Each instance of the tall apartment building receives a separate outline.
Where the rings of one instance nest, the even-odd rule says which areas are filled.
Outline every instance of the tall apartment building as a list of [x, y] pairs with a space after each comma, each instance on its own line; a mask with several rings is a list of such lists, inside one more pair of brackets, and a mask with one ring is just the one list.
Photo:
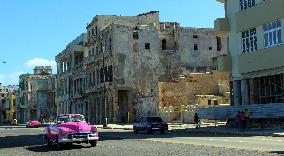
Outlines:
[[[86, 58], [86, 51], [87, 47], [85, 47], [86, 43], [86, 34], [84, 33], [79, 36], [76, 39], [66, 46], [66, 49], [65, 49], [55, 57], [57, 63], [56, 92], [56, 96], [57, 112], [58, 114], [65, 113], [78, 113], [86, 115], [87, 106], [84, 94], [85, 92], [85, 81], [84, 62], [84, 58]], [[85, 50], [85, 55], [84, 53]]]
[[18, 121], [22, 123], [31, 120], [37, 120], [48, 119], [51, 115], [55, 115], [56, 111], [55, 103], [54, 99], [55, 79], [50, 66], [35, 66], [33, 74], [23, 74], [19, 76], [19, 102], [17, 106], [17, 117]]
[[10, 123], [15, 117], [16, 118], [15, 106], [16, 104], [16, 95], [18, 90], [18, 86], [16, 85], [1, 86], [3, 85], [0, 82], [0, 124], [6, 123]]
[[[215, 24], [215, 29], [218, 35], [224, 37], [228, 37], [228, 56], [223, 56], [218, 58], [219, 70], [229, 71], [231, 73], [232, 103], [234, 105], [267, 104], [272, 104], [269, 108], [270, 111], [275, 111], [274, 113], [270, 113], [269, 117], [277, 114], [281, 114], [279, 108], [283, 107], [284, 99], [284, 50], [283, 39], [284, 33], [283, 29], [284, 25], [284, 0], [216, 0], [225, 4], [225, 17], [223, 18], [216, 19]], [[261, 111], [267, 111], [267, 108]]]
[[[157, 115], [159, 98], [158, 97], [158, 82], [171, 81], [175, 78], [193, 72], [209, 72], [215, 69], [215, 64], [213, 59], [226, 53], [227, 49], [226, 39], [215, 36], [215, 32], [213, 29], [201, 28], [191, 28], [181, 27], [179, 23], [175, 22], [160, 22], [158, 10], [133, 16], [97, 15], [87, 26], [87, 31], [85, 41], [70, 43], [71, 47], [79, 48], [79, 50], [73, 50], [68, 47], [55, 58], [58, 65], [58, 76], [59, 82], [57, 91], [65, 89], [68, 91], [61, 91], [60, 100], [58, 110], [61, 113], [84, 113], [91, 122], [103, 123], [106, 117], [110, 123], [124, 122], [137, 115], [138, 105], [142, 105], [151, 101], [150, 104], [152, 109], [146, 110], [148, 115]], [[78, 61], [77, 70], [74, 66], [76, 57]], [[70, 70], [73, 74], [66, 76]], [[67, 99], [73, 96], [70, 103]], [[73, 94], [68, 96], [72, 90]], [[64, 103], [63, 97], [66, 98]]]

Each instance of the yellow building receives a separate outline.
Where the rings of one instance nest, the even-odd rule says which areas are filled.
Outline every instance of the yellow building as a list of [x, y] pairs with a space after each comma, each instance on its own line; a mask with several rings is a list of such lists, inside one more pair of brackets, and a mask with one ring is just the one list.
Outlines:
[[14, 107], [15, 105], [16, 99], [14, 93], [9, 93], [8, 96], [9, 104], [8, 102], [9, 106], [9, 107], [6, 111], [6, 117], [7, 121], [11, 121], [17, 117], [14, 116], [16, 116]]
[[284, 33], [283, 29], [284, 25], [284, 0], [216, 0], [219, 2], [224, 3], [225, 9], [225, 17], [216, 19], [214, 25], [218, 36], [228, 37], [228, 55], [224, 56], [218, 58], [218, 69], [222, 71], [227, 71], [231, 73], [230, 82], [231, 80], [232, 96], [232, 104], [236, 105], [263, 104], [277, 104], [284, 103], [284, 50], [283, 39]]

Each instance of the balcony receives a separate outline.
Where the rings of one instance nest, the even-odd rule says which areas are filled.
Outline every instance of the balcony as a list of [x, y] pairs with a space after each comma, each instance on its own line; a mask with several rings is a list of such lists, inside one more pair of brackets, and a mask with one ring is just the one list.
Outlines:
[[229, 19], [227, 18], [219, 18], [215, 20], [214, 23], [214, 30], [216, 31], [216, 35], [220, 37], [227, 37], [230, 30], [230, 28]]
[[284, 55], [283, 50], [284, 52], [284, 45], [274, 47], [260, 50], [259, 50], [255, 52], [248, 53], [239, 55], [239, 60], [240, 72], [242, 73], [246, 73], [263, 70], [268, 69], [270, 69], [284, 66], [284, 60], [283, 62]]
[[240, 32], [248, 29], [254, 27], [262, 25], [267, 22], [274, 20], [279, 19], [284, 17], [284, 1], [282, 0], [267, 0], [254, 6], [243, 11], [237, 13], [236, 16], [236, 24], [237, 32]]
[[230, 72], [232, 68], [232, 61], [230, 56], [222, 55], [224, 56], [219, 56], [217, 59], [218, 71]]

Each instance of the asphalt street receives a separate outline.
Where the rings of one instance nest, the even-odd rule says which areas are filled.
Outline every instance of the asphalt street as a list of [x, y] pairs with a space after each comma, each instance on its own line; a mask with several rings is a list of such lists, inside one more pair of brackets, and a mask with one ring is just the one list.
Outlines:
[[[100, 130], [100, 140], [95, 148], [87, 144], [76, 144], [69, 146], [65, 146], [61, 151], [52, 150], [48, 150], [42, 138], [43, 128], [13, 128], [5, 127], [7, 128], [0, 127], [0, 155], [10, 156], [25, 155], [69, 155], [67, 156], [76, 155], [91, 155], [114, 156], [134, 156], [157, 156], [161, 155], [166, 156], [174, 155], [178, 156], [187, 155], [216, 155], [220, 156], [231, 155], [245, 155], [249, 156], [274, 155], [284, 154], [283, 138], [243, 136], [230, 136], [200, 133], [189, 134], [187, 133], [171, 133], [163, 135], [158, 134], [142, 134], [134, 135], [131, 131], [119, 130]], [[255, 150], [254, 146], [258, 146], [259, 150]], [[266, 148], [272, 150], [263, 150], [264, 146]], [[240, 145], [248, 147], [243, 149]], [[274, 145], [278, 147], [273, 150]], [[253, 148], [248, 148], [250, 145]], [[235, 147], [230, 145], [236, 145]]]

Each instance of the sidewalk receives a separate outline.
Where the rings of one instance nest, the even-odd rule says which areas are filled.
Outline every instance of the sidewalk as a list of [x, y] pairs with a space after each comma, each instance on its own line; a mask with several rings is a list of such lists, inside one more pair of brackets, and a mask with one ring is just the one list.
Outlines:
[[[198, 133], [211, 133], [222, 134], [241, 135], [246, 135], [263, 136], [282, 137], [284, 137], [284, 129], [280, 128], [275, 128], [277, 127], [261, 130], [254, 128], [249, 129], [248, 131], [240, 132], [238, 129], [226, 127], [223, 124], [215, 126], [213, 123], [203, 123], [200, 128], [196, 129], [194, 124], [171, 123], [170, 123], [168, 123], [169, 125], [169, 130], [173, 132], [179, 132]], [[101, 125], [95, 125], [100, 129], [115, 129], [132, 130], [133, 126], [130, 124], [121, 125], [117, 124], [107, 124], [109, 125], [105, 128]]]
[[246, 131], [242, 132], [235, 128], [231, 128], [223, 126], [209, 126], [205, 127], [202, 127], [197, 129], [193, 128], [187, 128], [186, 131], [190, 133], [190, 132], [194, 133], [203, 132], [219, 134], [223, 134], [240, 135], [246, 135], [259, 136], [263, 136], [280, 137], [284, 137], [284, 129], [276, 128], [277, 127], [271, 128], [268, 129], [268, 128], [261, 130], [256, 128], [252, 128]]

